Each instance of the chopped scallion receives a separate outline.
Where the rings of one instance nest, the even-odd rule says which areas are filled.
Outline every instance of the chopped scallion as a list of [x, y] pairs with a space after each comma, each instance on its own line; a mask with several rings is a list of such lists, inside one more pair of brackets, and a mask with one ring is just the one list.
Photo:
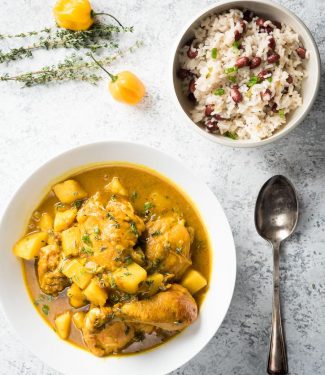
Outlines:
[[224, 95], [225, 91], [223, 88], [220, 88], [214, 91], [214, 95], [219, 96], [220, 96]]
[[214, 59], [218, 58], [217, 57], [217, 49], [216, 48], [212, 48], [211, 53], [211, 57]]

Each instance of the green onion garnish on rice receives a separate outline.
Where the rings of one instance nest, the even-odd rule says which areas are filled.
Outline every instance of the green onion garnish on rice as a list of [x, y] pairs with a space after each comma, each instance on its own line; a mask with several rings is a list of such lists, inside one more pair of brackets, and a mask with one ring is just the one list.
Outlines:
[[238, 68], [235, 66], [228, 68], [225, 69], [225, 74], [230, 74], [238, 71]]
[[246, 84], [249, 88], [253, 86], [258, 83], [259, 83], [260, 80], [259, 77], [255, 76], [252, 76]]
[[235, 41], [232, 46], [234, 49], [238, 50], [240, 45], [240, 42], [239, 41]]
[[218, 58], [217, 57], [217, 48], [212, 48], [211, 53], [211, 57], [214, 59]]
[[219, 96], [220, 96], [224, 95], [225, 91], [223, 88], [220, 88], [214, 91], [214, 95]]
[[236, 83], [236, 77], [234, 76], [228, 76], [228, 80], [232, 82], [232, 83]]
[[285, 117], [284, 109], [280, 109], [278, 112], [280, 117], [282, 118], [286, 118]]
[[238, 138], [237, 134], [233, 133], [229, 131], [228, 131], [224, 133], [224, 137], [225, 136], [234, 140], [237, 140]]
[[269, 78], [266, 78], [268, 82], [270, 82], [271, 84], [272, 80], [272, 77], [267, 77]]

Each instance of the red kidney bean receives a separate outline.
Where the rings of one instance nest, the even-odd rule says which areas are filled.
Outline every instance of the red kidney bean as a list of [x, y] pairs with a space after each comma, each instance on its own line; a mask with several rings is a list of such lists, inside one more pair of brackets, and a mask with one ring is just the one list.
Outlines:
[[225, 118], [223, 118], [220, 114], [216, 114], [212, 116], [218, 121], [225, 120]]
[[293, 83], [293, 79], [291, 75], [289, 75], [286, 81], [288, 84], [292, 84]]
[[261, 94], [262, 100], [266, 101], [270, 101], [272, 97], [272, 93], [271, 90], [267, 89], [262, 93]]
[[195, 59], [193, 58], [197, 57], [198, 53], [198, 50], [193, 48], [190, 46], [187, 52], [187, 56], [191, 59]]
[[259, 27], [264, 27], [265, 19], [260, 17], [260, 19], [259, 17], [256, 21], [256, 25]]
[[306, 55], [306, 49], [302, 47], [298, 47], [296, 50], [296, 51], [298, 55], [301, 59], [305, 59]]
[[277, 111], [277, 104], [275, 103], [274, 102], [271, 108], [272, 111], [275, 112]]
[[269, 40], [268, 45], [269, 48], [273, 50], [274, 50], [276, 43], [274, 38], [272, 36]]
[[243, 98], [242, 95], [238, 89], [238, 86], [236, 85], [234, 85], [231, 90], [230, 93], [232, 100], [236, 103], [237, 103], [241, 102]]
[[194, 79], [192, 79], [189, 83], [189, 91], [190, 93], [194, 93], [196, 88], [195, 86], [195, 82], [196, 83]]
[[242, 20], [240, 20], [239, 23], [242, 29], [242, 33], [246, 33], [245, 32], [247, 28], [246, 23]]
[[194, 102], [196, 102], [196, 99], [193, 93], [189, 93], [188, 96], [189, 101]]
[[180, 68], [177, 72], [177, 77], [181, 79], [185, 79], [186, 78], [190, 75], [190, 71], [182, 68]]
[[279, 29], [283, 28], [282, 27], [282, 26], [281, 22], [273, 20], [274, 21], [271, 21], [274, 26]]
[[205, 110], [205, 116], [211, 116], [211, 115], [214, 110], [214, 109], [213, 105], [206, 105]]
[[235, 41], [241, 40], [240, 39], [242, 35], [238, 30], [235, 30], [234, 33], [234, 37]]
[[237, 68], [241, 68], [249, 65], [249, 58], [247, 57], [241, 57], [239, 58], [238, 58], [235, 64], [235, 65]]
[[254, 16], [254, 12], [253, 12], [249, 10], [245, 10], [243, 14], [243, 19], [248, 22], [251, 22]]
[[265, 30], [269, 35], [272, 31], [273, 33], [273, 27], [269, 25], [265, 27], [267, 28]]
[[266, 70], [261, 70], [263, 71], [259, 72], [258, 77], [260, 80], [261, 81], [263, 81], [266, 77], [266, 76], [270, 74], [270, 71], [265, 69]]
[[276, 53], [274, 53], [270, 54], [267, 58], [267, 60], [268, 62], [273, 64], [274, 63], [278, 62], [280, 58], [280, 55]]
[[261, 63], [261, 58], [257, 56], [253, 58], [250, 63], [250, 69], [254, 69], [258, 67]]
[[281, 93], [283, 94], [287, 94], [289, 90], [289, 88], [288, 87], [284, 87]]
[[219, 128], [216, 121], [212, 121], [210, 120], [208, 121], [207, 121], [205, 125], [207, 130], [207, 131], [211, 132], [215, 132], [219, 130]]

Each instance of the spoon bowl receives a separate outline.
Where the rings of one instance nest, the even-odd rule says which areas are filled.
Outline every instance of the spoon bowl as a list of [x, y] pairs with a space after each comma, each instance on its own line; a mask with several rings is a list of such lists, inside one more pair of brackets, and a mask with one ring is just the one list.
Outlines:
[[257, 198], [255, 213], [255, 225], [258, 232], [261, 237], [270, 242], [280, 242], [289, 237], [294, 232], [298, 219], [298, 202], [295, 190], [292, 184], [285, 176], [277, 175], [268, 180], [263, 186]]

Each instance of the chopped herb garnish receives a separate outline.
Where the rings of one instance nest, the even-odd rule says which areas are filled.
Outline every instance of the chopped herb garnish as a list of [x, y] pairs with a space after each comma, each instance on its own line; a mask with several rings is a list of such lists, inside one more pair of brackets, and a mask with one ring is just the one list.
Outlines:
[[219, 96], [220, 96], [224, 95], [225, 91], [223, 88], [220, 88], [214, 91], [214, 95]]
[[153, 237], [155, 237], [160, 235], [163, 233], [159, 230], [157, 230], [150, 235]]
[[283, 118], [285, 118], [285, 113], [284, 109], [280, 109], [278, 112], [280, 117]]
[[238, 71], [238, 68], [235, 66], [228, 68], [225, 69], [225, 74], [230, 74]]
[[48, 305], [44, 304], [42, 307], [42, 312], [46, 315], [50, 314], [49, 313], [50, 307]]
[[106, 250], [108, 248], [106, 246], [102, 246], [101, 248], [100, 246], [100, 251], [102, 252]]
[[130, 265], [132, 263], [133, 263], [132, 257], [129, 255], [127, 256], [126, 256], [124, 260], [125, 264]]
[[144, 210], [146, 211], [150, 210], [153, 206], [154, 205], [150, 202], [145, 202], [144, 205]]
[[111, 288], [116, 288], [117, 285], [116, 284], [114, 277], [112, 277], [114, 276], [110, 277], [109, 281]]
[[232, 82], [232, 83], [236, 83], [236, 77], [234, 76], [228, 76], [228, 80]]
[[132, 232], [138, 237], [139, 235], [136, 225], [134, 222], [135, 221], [130, 221], [130, 227]]
[[217, 48], [212, 48], [211, 53], [211, 57], [214, 59], [218, 58], [217, 57], [217, 51], [218, 53]]
[[269, 82], [272, 82], [272, 77], [268, 77], [265, 79]]
[[260, 82], [260, 80], [258, 76], [252, 76], [246, 84], [249, 87], [251, 87]]
[[136, 202], [135, 201], [138, 197], [138, 193], [135, 191], [134, 190], [131, 194], [131, 197], [130, 198], [132, 202]]
[[176, 253], [181, 254], [182, 252], [182, 248], [180, 247], [176, 247]]
[[90, 237], [86, 232], [82, 237], [82, 241], [86, 244], [90, 246], [92, 245], [92, 243]]
[[80, 250], [80, 252], [85, 254], [88, 255], [93, 255], [94, 253], [92, 249], [88, 247], [82, 247]]
[[154, 280], [147, 280], [146, 279], [145, 284], [150, 287], [154, 282]]
[[240, 41], [235, 41], [232, 46], [234, 49], [238, 50], [240, 46]]
[[100, 230], [99, 227], [95, 227], [94, 230], [94, 234], [99, 235], [100, 234]]
[[126, 273], [125, 271], [123, 275], [126, 276], [130, 276], [133, 274], [128, 271], [126, 271]]
[[74, 201], [72, 205], [74, 207], [78, 209], [80, 209], [80, 208], [82, 205], [83, 201], [79, 199], [75, 201]]
[[110, 199], [112, 201], [116, 201], [116, 195], [114, 194], [113, 193]]
[[236, 134], [228, 131], [224, 133], [224, 137], [225, 136], [234, 140], [238, 139], [238, 138], [237, 134]]

